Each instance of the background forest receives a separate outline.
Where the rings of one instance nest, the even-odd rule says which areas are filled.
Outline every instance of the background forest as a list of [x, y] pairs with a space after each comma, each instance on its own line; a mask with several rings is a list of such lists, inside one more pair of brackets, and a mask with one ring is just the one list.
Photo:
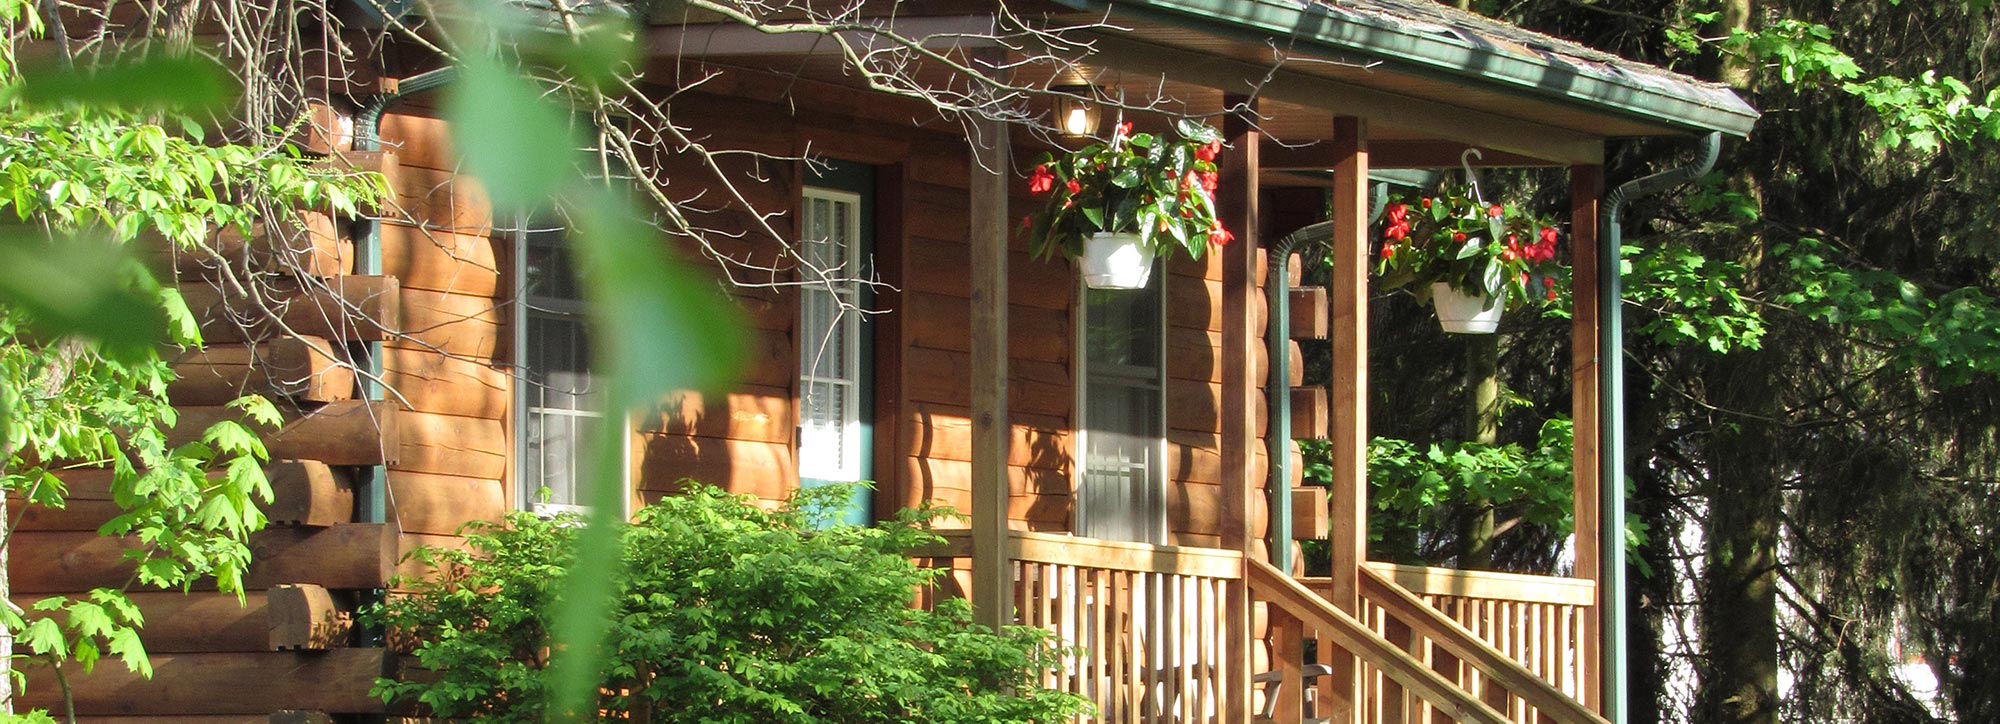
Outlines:
[[[1632, 721], [1997, 721], [2000, 714], [2000, 556], [1992, 544], [2000, 509], [1989, 501], [2000, 484], [2000, 317], [1996, 202], [2000, 204], [2000, 97], [1988, 67], [1997, 60], [1995, 10], [1984, 0], [1836, 2], [1829, 0], [1480, 0], [1466, 9], [1734, 87], [1765, 114], [1748, 142], [1728, 142], [1716, 171], [1694, 188], [1639, 200], [1627, 216], [1627, 460], [1634, 547], [1630, 574]], [[1434, 396], [1442, 378], [1479, 379], [1492, 342], [1441, 335], [1407, 299], [1376, 294], [1376, 329], [1420, 330], [1376, 339], [1372, 431], [1379, 436], [1421, 441], [1414, 449], [1378, 440], [1375, 477], [1383, 479], [1434, 441], [1482, 439], [1513, 450], [1504, 455], [1473, 445], [1457, 465], [1511, 464], [1565, 485], [1567, 471], [1534, 470], [1551, 459], [1567, 464], [1566, 444], [1551, 456], [1545, 422], [1568, 409], [1566, 319], [1513, 320], [1499, 340], [1499, 430], [1481, 436], [1474, 401]], [[1454, 502], [1418, 530], [1388, 531], [1373, 556], [1543, 571], [1558, 567], [1562, 529], [1532, 503], [1481, 505], [1462, 489], [1431, 492]], [[1688, 143], [1614, 145], [1605, 174], [1612, 185], [1687, 161]], [[1939, 682], [1935, 700], [1894, 669], [1926, 665]], [[1406, 504], [1378, 486], [1377, 507]], [[1545, 207], [1558, 208], [1561, 183], [1551, 183]]]

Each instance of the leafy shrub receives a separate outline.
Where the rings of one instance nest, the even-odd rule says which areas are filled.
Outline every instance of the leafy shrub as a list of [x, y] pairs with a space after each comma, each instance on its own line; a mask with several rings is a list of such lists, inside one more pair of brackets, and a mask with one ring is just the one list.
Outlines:
[[[1071, 718], [1089, 705], [1078, 697], [1039, 689], [1037, 680], [1059, 660], [1044, 631], [1013, 626], [997, 635], [972, 623], [964, 601], [947, 601], [932, 612], [910, 607], [916, 588], [930, 584], [941, 572], [916, 567], [907, 551], [939, 541], [917, 525], [925, 510], [873, 527], [820, 527], [849, 492], [839, 487], [803, 491], [774, 512], [708, 487], [696, 487], [641, 510], [623, 531], [613, 634], [602, 661], [600, 708], [639, 720], [666, 722], [1037, 722]], [[419, 703], [438, 716], [541, 721], [546, 705], [550, 615], [568, 584], [569, 555], [579, 520], [516, 514], [503, 526], [473, 531], [469, 550], [426, 549], [417, 554], [445, 575], [405, 584], [411, 589], [367, 614], [399, 641], [413, 643], [416, 659], [428, 673], [410, 681], [379, 680], [374, 693], [389, 702]]]

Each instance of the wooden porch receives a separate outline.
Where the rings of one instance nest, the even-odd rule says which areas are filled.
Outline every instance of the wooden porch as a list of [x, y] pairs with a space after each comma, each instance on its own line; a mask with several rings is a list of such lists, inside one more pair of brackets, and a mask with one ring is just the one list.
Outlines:
[[[1597, 670], [1584, 633], [1596, 593], [1591, 583], [1573, 579], [1376, 564], [1363, 566], [1359, 579], [1364, 605], [1359, 617], [1340, 610], [1322, 596], [1331, 579], [1295, 579], [1257, 558], [1222, 550], [1097, 540], [1016, 530], [1006, 537], [1014, 624], [1045, 629], [1066, 649], [1064, 664], [1044, 685], [1090, 698], [1106, 722], [1430, 722], [1439, 720], [1487, 722], [1603, 722], [1584, 701]], [[1250, 646], [1248, 669], [1233, 652], [1223, 614], [1230, 586], [1248, 589], [1256, 628], [1267, 632]], [[971, 533], [955, 530], [941, 550], [924, 552], [940, 568], [972, 555]]]

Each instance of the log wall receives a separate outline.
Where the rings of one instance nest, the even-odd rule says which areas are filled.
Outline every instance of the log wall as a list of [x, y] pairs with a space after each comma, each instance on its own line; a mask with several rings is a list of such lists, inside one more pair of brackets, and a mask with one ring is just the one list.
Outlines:
[[[300, 209], [304, 234], [270, 222], [246, 236], [227, 231], [214, 239], [223, 263], [254, 272], [268, 294], [261, 303], [223, 292], [215, 262], [163, 249], [161, 269], [176, 276], [209, 345], [171, 358], [178, 379], [167, 390], [181, 417], [170, 441], [194, 439], [211, 423], [241, 415], [221, 405], [245, 392], [269, 396], [287, 418], [282, 429], [263, 433], [274, 460], [266, 467], [276, 499], [263, 506], [272, 524], [251, 538], [253, 557], [242, 599], [197, 583], [194, 593], [134, 592], [133, 597], [146, 619], [141, 638], [153, 654], [154, 678], [140, 680], [115, 661], [68, 675], [80, 717], [173, 720], [313, 720], [384, 712], [368, 689], [384, 669], [385, 650], [358, 646], [351, 613], [368, 592], [391, 588], [393, 576], [423, 573], [398, 561], [417, 545], [458, 545], [464, 523], [499, 520], [509, 505], [512, 378], [507, 354], [509, 234], [495, 231], [490, 205], [476, 183], [457, 174], [445, 127], [417, 102], [383, 119], [381, 153], [351, 150], [352, 99], [337, 97], [313, 102], [300, 148], [329, 162], [380, 171], [394, 192], [379, 209], [380, 273], [359, 277], [359, 220]], [[64, 509], [25, 508], [8, 567], [17, 604], [129, 584], [132, 565], [121, 556], [141, 543], [99, 536], [95, 529], [116, 514], [108, 469], [64, 470], [72, 504]], [[386, 466], [386, 522], [358, 520], [354, 473], [372, 465]], [[353, 363], [366, 342], [381, 342], [385, 400], [365, 401]], [[60, 706], [52, 677], [30, 667], [23, 707]]]

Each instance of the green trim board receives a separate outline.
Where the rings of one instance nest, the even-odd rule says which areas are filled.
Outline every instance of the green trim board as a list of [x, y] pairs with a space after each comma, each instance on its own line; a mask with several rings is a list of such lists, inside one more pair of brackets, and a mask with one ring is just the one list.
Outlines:
[[1383, 71], [1430, 77], [1615, 113], [1692, 133], [1714, 131], [1744, 137], [1760, 114], [1728, 89], [1533, 33], [1424, 0], [1368, 0], [1338, 4], [1289, 0], [1125, 0], [1117, 3], [1075, 2], [1067, 4], [1149, 20], [1218, 36], [1239, 36], [1262, 43], [1274, 38], [1289, 38], [1332, 54], [1380, 62]]

